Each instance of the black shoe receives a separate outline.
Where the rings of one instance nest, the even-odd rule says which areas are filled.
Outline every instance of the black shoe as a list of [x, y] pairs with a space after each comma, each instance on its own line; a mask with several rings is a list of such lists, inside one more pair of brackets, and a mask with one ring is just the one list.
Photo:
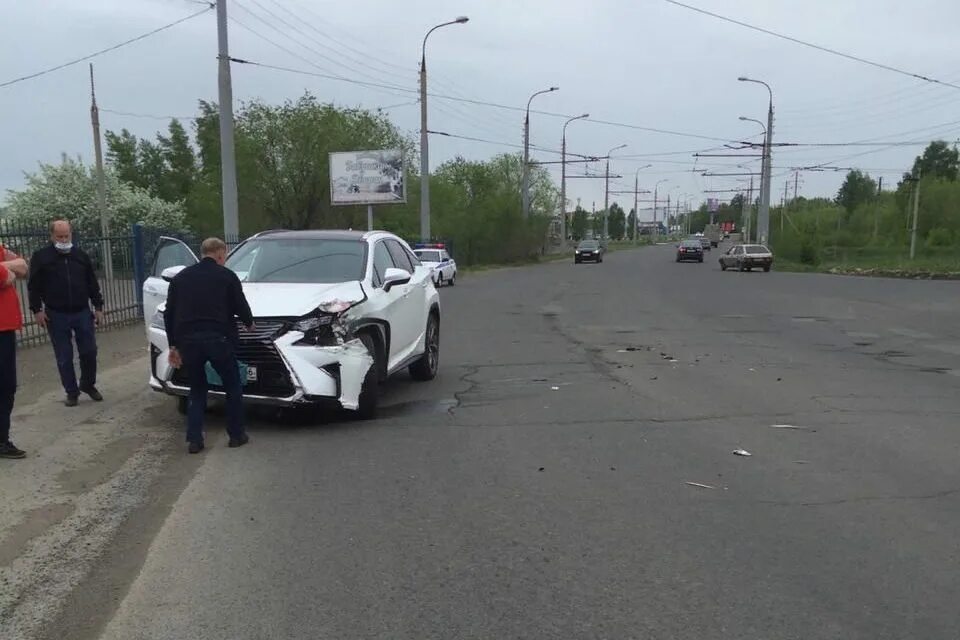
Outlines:
[[191, 454], [195, 454], [199, 453], [205, 449], [204, 444], [196, 442], [190, 442], [188, 448], [188, 452]]
[[84, 393], [88, 395], [93, 401], [98, 402], [102, 402], [104, 399], [101, 393], [97, 389], [96, 387], [91, 385], [87, 387], [81, 387], [80, 390]]
[[229, 440], [228, 447], [231, 448], [237, 448], [246, 445], [249, 441], [249, 435], [244, 434], [238, 438], [232, 438]]
[[77, 407], [79, 399], [79, 394], [68, 394], [65, 401], [65, 405], [68, 407]]
[[26, 457], [26, 453], [16, 447], [13, 443], [9, 441], [3, 444], [0, 444], [0, 458], [15, 459], [22, 459]]

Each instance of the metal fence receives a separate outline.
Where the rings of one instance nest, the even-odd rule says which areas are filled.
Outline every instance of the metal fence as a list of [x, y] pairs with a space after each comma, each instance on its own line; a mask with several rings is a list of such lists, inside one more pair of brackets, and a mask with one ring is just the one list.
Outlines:
[[[138, 322], [142, 317], [142, 287], [145, 259], [142, 243], [135, 243], [137, 232], [134, 228], [125, 233], [104, 237], [79, 229], [74, 231], [74, 243], [89, 255], [94, 265], [104, 298], [104, 323], [108, 328]], [[29, 260], [33, 253], [47, 245], [50, 241], [48, 228], [18, 224], [9, 220], [0, 220], [0, 241], [12, 251]], [[24, 320], [24, 326], [19, 335], [18, 343], [25, 346], [39, 344], [48, 340], [47, 331], [36, 323], [30, 310], [27, 282], [19, 279], [16, 284]]]

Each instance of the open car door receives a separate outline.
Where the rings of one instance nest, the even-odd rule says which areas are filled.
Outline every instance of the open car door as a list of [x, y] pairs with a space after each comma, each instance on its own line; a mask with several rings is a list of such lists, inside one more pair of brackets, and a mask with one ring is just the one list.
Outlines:
[[160, 240], [156, 248], [143, 288], [144, 320], [148, 328], [150, 323], [159, 306], [166, 300], [169, 287], [169, 279], [183, 268], [197, 263], [198, 259], [194, 253], [185, 243], [178, 239], [164, 236]]

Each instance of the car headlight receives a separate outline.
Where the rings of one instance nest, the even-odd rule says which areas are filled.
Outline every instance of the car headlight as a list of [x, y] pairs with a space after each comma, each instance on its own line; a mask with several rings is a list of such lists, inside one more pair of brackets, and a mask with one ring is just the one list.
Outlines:
[[165, 324], [164, 315], [162, 311], [156, 310], [153, 315], [150, 321], [150, 327], [165, 331]]
[[[319, 313], [299, 319], [292, 326], [293, 330], [303, 333], [303, 337], [294, 344], [300, 345], [321, 346], [332, 346], [338, 344], [338, 333], [335, 329], [334, 322], [337, 316], [332, 314], [324, 314]], [[337, 326], [342, 328], [342, 324]]]

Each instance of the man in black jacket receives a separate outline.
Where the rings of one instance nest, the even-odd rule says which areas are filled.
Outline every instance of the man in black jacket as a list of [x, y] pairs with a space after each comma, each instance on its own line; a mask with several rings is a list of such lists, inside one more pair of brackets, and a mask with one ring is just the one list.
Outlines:
[[169, 348], [169, 362], [176, 368], [185, 367], [190, 390], [187, 418], [187, 440], [190, 453], [198, 453], [204, 449], [203, 423], [209, 386], [207, 371], [208, 361], [219, 378], [226, 396], [229, 448], [244, 446], [249, 440], [243, 427], [242, 384], [235, 348], [238, 336], [236, 317], [248, 330], [253, 328], [253, 317], [238, 276], [224, 266], [227, 250], [226, 244], [218, 238], [209, 238], [202, 243], [200, 263], [184, 269], [173, 279], [168, 290], [164, 318]]
[[[99, 283], [92, 263], [88, 255], [73, 244], [70, 224], [62, 219], [50, 224], [51, 241], [48, 246], [34, 253], [30, 262], [30, 272], [28, 284], [29, 304], [37, 324], [49, 330], [61, 379], [66, 395], [66, 405], [72, 407], [77, 405], [80, 392], [86, 393], [96, 402], [102, 401], [103, 397], [96, 388], [97, 350], [95, 327], [102, 322], [104, 302]], [[79, 356], [81, 373], [79, 385], [73, 363], [73, 343], [75, 338]]]

